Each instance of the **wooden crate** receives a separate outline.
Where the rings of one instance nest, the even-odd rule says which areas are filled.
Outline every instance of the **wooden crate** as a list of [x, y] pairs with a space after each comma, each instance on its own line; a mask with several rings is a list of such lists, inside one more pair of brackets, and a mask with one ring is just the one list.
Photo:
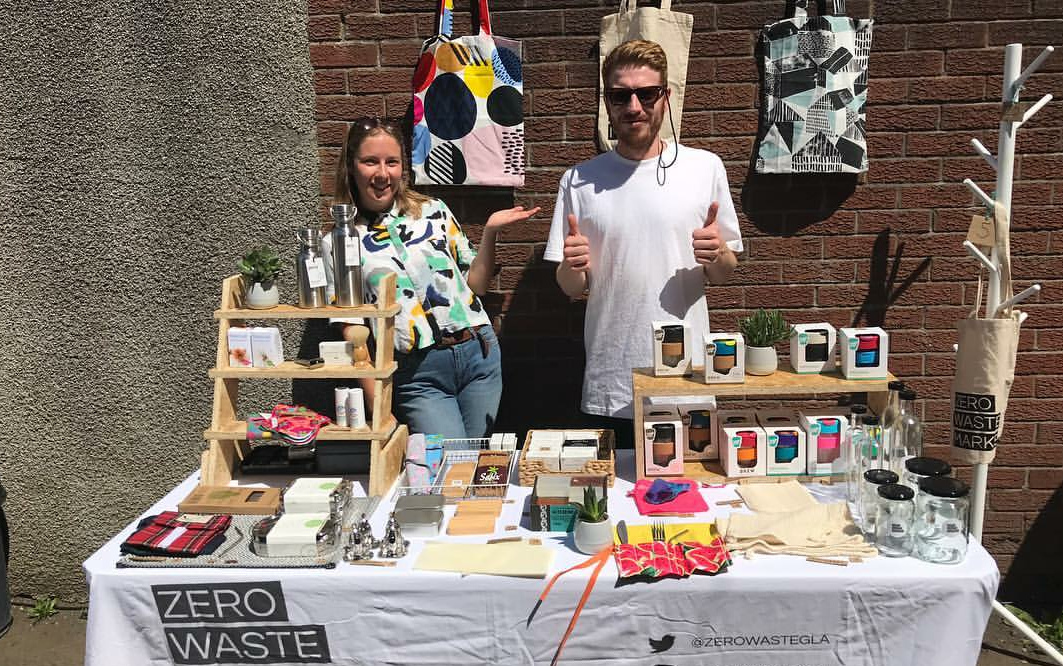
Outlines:
[[[544, 475], [567, 476], [583, 474], [607, 475], [609, 487], [614, 485], [616, 476], [615, 469], [615, 433], [611, 430], [595, 430], [599, 436], [599, 459], [586, 463], [581, 471], [567, 471], [559, 472], [546, 469], [541, 462], [527, 459], [527, 453], [530, 449], [530, 432], [526, 437], [518, 463], [518, 471], [519, 485], [527, 487], [534, 487], [536, 475]], [[550, 429], [535, 429], [540, 431]], [[559, 428], [555, 431], [564, 431]]]

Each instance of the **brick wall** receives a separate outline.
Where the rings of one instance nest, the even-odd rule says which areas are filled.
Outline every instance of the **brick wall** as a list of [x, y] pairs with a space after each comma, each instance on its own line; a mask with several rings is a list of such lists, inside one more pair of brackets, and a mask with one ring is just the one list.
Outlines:
[[[882, 324], [893, 333], [891, 370], [919, 391], [928, 429], [928, 454], [948, 456], [949, 385], [953, 371], [954, 322], [968, 310], [974, 292], [975, 264], [960, 247], [975, 201], [960, 181], [969, 176], [991, 193], [995, 176], [967, 143], [974, 136], [995, 149], [1005, 43], [1026, 40], [1025, 63], [1063, 34], [1063, 5], [1057, 0], [891, 1], [876, 2], [868, 121], [871, 168], [866, 185], [844, 177], [758, 178], [747, 173], [757, 125], [757, 67], [753, 57], [759, 26], [782, 15], [783, 2], [684, 2], [676, 7], [695, 16], [683, 129], [685, 143], [717, 152], [726, 162], [748, 249], [731, 284], [710, 290], [714, 329], [729, 329], [754, 306], [781, 307], [790, 322], [829, 320], [835, 325]], [[506, 389], [500, 420], [507, 429], [576, 423], [582, 364], [582, 305], [563, 298], [541, 257], [559, 177], [567, 166], [594, 155], [597, 26], [614, 4], [577, 0], [492, 0], [494, 32], [524, 40], [528, 184], [517, 192], [487, 189], [436, 189], [456, 211], [474, 242], [489, 211], [516, 202], [545, 207], [538, 219], [504, 235], [499, 251], [501, 269], [489, 303], [504, 340]], [[1060, 525], [1060, 486], [1063, 481], [1063, 305], [1063, 234], [1054, 211], [1063, 201], [1063, 105], [1056, 101], [1019, 132], [1012, 241], [1017, 291], [1038, 280], [1045, 288], [1024, 327], [1006, 435], [991, 471], [984, 541], [1005, 570], [1013, 561], [1030, 530]], [[309, 32], [316, 85], [323, 202], [328, 195], [345, 122], [364, 114], [403, 116], [409, 102], [408, 86], [421, 41], [432, 34], [433, 12], [430, 0], [310, 0]], [[1032, 100], [1045, 93], [1063, 94], [1063, 56], [1057, 54], [1028, 82], [1023, 98]], [[849, 2], [850, 15], [868, 16], [868, 1]], [[458, 13], [456, 35], [467, 32], [468, 15]]]

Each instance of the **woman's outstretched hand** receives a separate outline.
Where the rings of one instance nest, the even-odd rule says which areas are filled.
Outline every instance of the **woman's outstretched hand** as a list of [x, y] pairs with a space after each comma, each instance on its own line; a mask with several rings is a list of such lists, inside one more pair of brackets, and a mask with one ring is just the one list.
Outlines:
[[485, 228], [499, 230], [511, 224], [529, 219], [540, 211], [542, 207], [536, 207], [527, 211], [523, 206], [516, 206], [512, 208], [497, 211], [490, 216], [486, 223]]

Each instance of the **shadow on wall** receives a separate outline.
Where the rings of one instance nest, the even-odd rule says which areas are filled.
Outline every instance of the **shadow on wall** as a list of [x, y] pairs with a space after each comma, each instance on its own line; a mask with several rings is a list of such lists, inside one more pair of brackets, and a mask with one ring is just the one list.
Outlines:
[[910, 287], [930, 266], [931, 259], [926, 256], [898, 285], [898, 276], [902, 262], [905, 244], [899, 241], [890, 266], [890, 229], [885, 229], [877, 235], [872, 248], [869, 281], [869, 289], [863, 303], [853, 318], [852, 325], [857, 327], [862, 320], [864, 326], [875, 326], [884, 327], [887, 309], [897, 302]]
[[1016, 604], [1025, 609], [1034, 610], [1041, 609], [1058, 611], [1063, 600], [1063, 573], [1059, 567], [1063, 559], [1063, 539], [1059, 538], [1063, 530], [1063, 487], [1057, 490], [1029, 528], [1000, 587], [998, 598]]

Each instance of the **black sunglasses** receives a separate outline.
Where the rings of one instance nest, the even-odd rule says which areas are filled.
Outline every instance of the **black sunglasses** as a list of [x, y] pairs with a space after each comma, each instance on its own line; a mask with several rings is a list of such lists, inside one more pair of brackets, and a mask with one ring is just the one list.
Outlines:
[[360, 128], [364, 131], [381, 128], [391, 131], [398, 129], [398, 123], [386, 118], [372, 117], [360, 117], [353, 121], [352, 125]]
[[626, 106], [634, 93], [642, 107], [652, 106], [656, 101], [662, 97], [667, 89], [665, 86], [647, 86], [636, 88], [606, 88], [603, 93], [605, 98], [608, 103], [614, 106]]

